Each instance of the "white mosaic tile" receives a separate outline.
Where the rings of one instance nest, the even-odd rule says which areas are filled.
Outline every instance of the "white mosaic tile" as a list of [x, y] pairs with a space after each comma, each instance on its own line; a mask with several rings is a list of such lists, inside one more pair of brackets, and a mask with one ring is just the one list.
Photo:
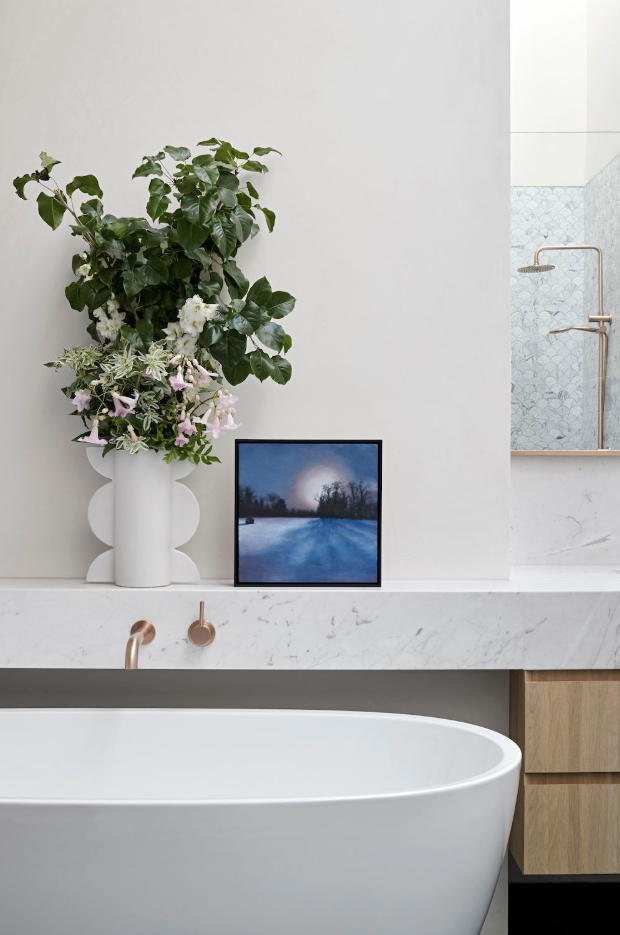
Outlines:
[[582, 243], [585, 235], [583, 189], [578, 187], [512, 187], [512, 231], [511, 254], [512, 286], [512, 449], [580, 449], [582, 430], [583, 361], [584, 339], [590, 337], [579, 332], [549, 335], [551, 328], [582, 323], [584, 311], [584, 257], [581, 253], [557, 252], [549, 261], [556, 265], [554, 272], [531, 275], [518, 273], [518, 267], [532, 264], [536, 247], [553, 243], [565, 245]]
[[[600, 246], [603, 252], [604, 266], [604, 309], [614, 320], [610, 326], [608, 372], [605, 418], [605, 447], [620, 448], [620, 164], [619, 155], [584, 187], [585, 242]], [[584, 359], [583, 412], [582, 447], [596, 447], [598, 364], [598, 340], [587, 342]], [[598, 306], [598, 278], [596, 254], [592, 251], [587, 254], [585, 268], [584, 298], [586, 314], [596, 313]]]

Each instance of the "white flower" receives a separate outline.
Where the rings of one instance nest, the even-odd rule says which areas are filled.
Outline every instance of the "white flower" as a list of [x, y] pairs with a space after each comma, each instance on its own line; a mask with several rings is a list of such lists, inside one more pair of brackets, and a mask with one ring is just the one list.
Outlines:
[[116, 338], [125, 320], [125, 312], [119, 312], [120, 305], [113, 296], [105, 304], [105, 310], [102, 306], [93, 311], [94, 318], [98, 319], [97, 332], [103, 340], [114, 341]]
[[168, 324], [163, 330], [167, 336], [167, 344], [170, 350], [175, 354], [180, 354], [191, 357], [194, 353], [196, 348], [196, 338], [189, 334], [185, 334], [179, 321]]
[[89, 263], [85, 263], [79, 267], [76, 271], [78, 276], [84, 277], [86, 281], [92, 278], [91, 274], [91, 267]]
[[197, 294], [186, 300], [179, 314], [179, 321], [184, 332], [197, 336], [201, 332], [206, 321], [209, 315], [209, 309]]
[[89, 254], [85, 252], [83, 252], [79, 254], [80, 259], [84, 260], [82, 261], [87, 261], [89, 258]]
[[178, 321], [169, 323], [163, 330], [167, 337], [167, 342], [169, 346], [173, 346], [177, 339], [184, 333], [180, 323]]
[[196, 347], [196, 339], [188, 334], [177, 339], [174, 349], [176, 353], [182, 354], [190, 358], [195, 353]]

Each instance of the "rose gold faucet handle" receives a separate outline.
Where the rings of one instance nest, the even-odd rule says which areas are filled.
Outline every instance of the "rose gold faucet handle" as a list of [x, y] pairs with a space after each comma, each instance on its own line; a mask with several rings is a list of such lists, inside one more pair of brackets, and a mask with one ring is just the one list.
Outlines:
[[188, 639], [195, 645], [201, 647], [205, 647], [211, 644], [215, 638], [215, 628], [211, 622], [204, 620], [204, 602], [200, 601], [200, 608], [199, 619], [193, 622], [188, 629]]

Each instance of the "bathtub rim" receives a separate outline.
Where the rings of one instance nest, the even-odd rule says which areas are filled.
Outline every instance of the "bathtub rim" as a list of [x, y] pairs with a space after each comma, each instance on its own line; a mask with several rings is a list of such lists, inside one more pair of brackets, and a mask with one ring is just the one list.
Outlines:
[[131, 708], [124, 707], [100, 708], [91, 707], [63, 708], [21, 707], [0, 709], [0, 722], [3, 714], [15, 712], [34, 712], [57, 713], [80, 712], [182, 713], [186, 715], [219, 715], [242, 714], [249, 716], [275, 714], [292, 717], [316, 716], [327, 717], [345, 717], [353, 719], [414, 721], [418, 723], [440, 724], [485, 737], [495, 743], [501, 751], [500, 761], [488, 770], [469, 778], [422, 789], [392, 792], [350, 795], [220, 799], [198, 798], [187, 799], [99, 798], [32, 798], [0, 796], [0, 807], [7, 805], [34, 806], [132, 806], [176, 807], [181, 806], [277, 806], [307, 804], [351, 803], [389, 801], [448, 794], [487, 784], [501, 779], [521, 767], [522, 755], [520, 748], [509, 737], [489, 728], [451, 719], [398, 713], [338, 710], [271, 708]]

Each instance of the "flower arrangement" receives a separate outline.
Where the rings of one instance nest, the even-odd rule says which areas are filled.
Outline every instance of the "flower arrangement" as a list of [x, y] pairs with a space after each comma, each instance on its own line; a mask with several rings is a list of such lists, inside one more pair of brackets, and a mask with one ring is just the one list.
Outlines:
[[[92, 175], [76, 176], [63, 190], [50, 173], [60, 162], [41, 152], [41, 169], [14, 179], [15, 192], [25, 200], [25, 184], [35, 180], [43, 189], [37, 199], [39, 214], [52, 229], [58, 228], [66, 214], [72, 217], [71, 234], [82, 238], [86, 247], [72, 258], [75, 280], [64, 290], [72, 309], [89, 314], [88, 332], [95, 344], [67, 349], [47, 367], [71, 367], [76, 378], [63, 390], [87, 429], [73, 440], [102, 446], [104, 454], [114, 449], [135, 453], [147, 449], [160, 450], [167, 461], [176, 458], [208, 463], [220, 460], [212, 454], [212, 440], [235, 428], [235, 397], [223, 384], [238, 385], [251, 375], [285, 385], [293, 372], [286, 356], [293, 342], [279, 322], [293, 310], [296, 300], [288, 292], [274, 291], [265, 277], [251, 284], [235, 261], [240, 246], [258, 233], [257, 214], [262, 214], [269, 232], [273, 230], [276, 214], [258, 203], [259, 195], [246, 173], [267, 173], [267, 166], [257, 159], [277, 150], [257, 146], [251, 155], [214, 138], [198, 143], [208, 151], [192, 158], [188, 148], [167, 146], [154, 156], [145, 157], [132, 177], [151, 177], [146, 219], [105, 214], [98, 180]], [[76, 192], [91, 196], [76, 209]]]

